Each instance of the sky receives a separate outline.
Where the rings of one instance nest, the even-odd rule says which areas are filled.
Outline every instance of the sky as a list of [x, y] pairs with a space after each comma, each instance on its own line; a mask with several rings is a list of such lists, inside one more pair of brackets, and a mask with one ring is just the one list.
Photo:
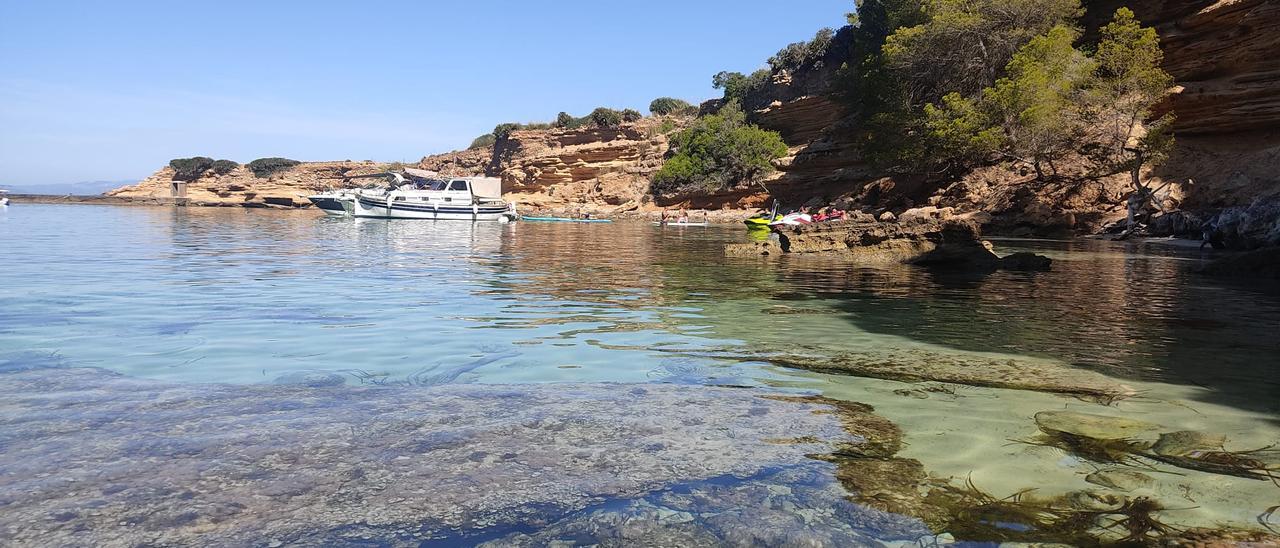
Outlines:
[[335, 1], [105, 2], [0, 0], [0, 185], [59, 184], [78, 181], [141, 179], [176, 157], [207, 156], [244, 162], [277, 155], [306, 161], [342, 160], [416, 161], [425, 155], [462, 148], [503, 121], [550, 121], [562, 110], [580, 116], [599, 106], [646, 110], [653, 97], [672, 96], [696, 102], [718, 95], [709, 82], [718, 70], [750, 71], [763, 66], [768, 57], [788, 43], [808, 39], [821, 27], [839, 27], [853, 0], [809, 0], [802, 4], [757, 0], [546, 1]]

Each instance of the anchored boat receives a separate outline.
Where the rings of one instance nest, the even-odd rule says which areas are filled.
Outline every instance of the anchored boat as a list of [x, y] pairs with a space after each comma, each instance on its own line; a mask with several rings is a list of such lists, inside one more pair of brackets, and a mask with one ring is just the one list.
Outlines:
[[307, 197], [315, 206], [329, 215], [336, 216], [344, 216], [351, 215], [353, 211], [352, 205], [355, 199], [355, 190], [345, 189], [325, 192]]
[[483, 177], [437, 178], [435, 173], [418, 170], [406, 170], [406, 173], [384, 173], [347, 177], [343, 179], [377, 178], [388, 179], [387, 187], [332, 191], [307, 197], [319, 208], [331, 215], [347, 215], [364, 218], [413, 219], [432, 220], [460, 220], [478, 222], [511, 222], [519, 219], [514, 206], [501, 200], [501, 179]]
[[0, 207], [6, 207], [9, 205], [10, 201], [7, 195], [9, 191], [0, 189]]

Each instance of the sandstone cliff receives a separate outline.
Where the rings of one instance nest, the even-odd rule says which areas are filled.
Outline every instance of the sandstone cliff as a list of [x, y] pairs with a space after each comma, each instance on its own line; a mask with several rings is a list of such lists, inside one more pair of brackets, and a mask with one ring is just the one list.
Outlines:
[[[1165, 67], [1178, 83], [1163, 109], [1177, 115], [1178, 146], [1166, 163], [1145, 175], [1157, 184], [1171, 180], [1166, 205], [1202, 210], [1246, 206], [1257, 200], [1280, 200], [1280, 54], [1280, 2], [1261, 0], [1086, 0], [1085, 26], [1096, 30], [1121, 4], [1133, 8], [1142, 21], [1159, 29], [1165, 54]], [[839, 64], [826, 60], [795, 75], [775, 75], [766, 92], [774, 98], [755, 101], [754, 121], [783, 134], [794, 154], [778, 163], [782, 175], [769, 184], [773, 194], [792, 206], [825, 202], [871, 210], [899, 211], [923, 205], [948, 206], [965, 211], [982, 211], [991, 215], [989, 228], [1004, 232], [1093, 231], [1125, 214], [1120, 204], [1131, 189], [1125, 176], [1091, 178], [1080, 159], [1066, 159], [1063, 179], [1038, 182], [1022, 165], [1006, 164], [983, 167], [954, 180], [930, 180], [920, 177], [887, 177], [870, 168], [859, 155], [840, 106], [822, 94]]]
[[595, 128], [532, 130], [518, 130], [501, 139], [491, 148], [442, 154], [423, 158], [420, 167], [452, 175], [486, 175], [502, 178], [505, 199], [520, 204], [523, 210], [547, 211], [583, 210], [602, 213], [614, 213], [637, 210], [649, 202], [649, 182], [651, 175], [661, 167], [668, 148], [668, 135], [683, 125], [679, 118], [646, 118], [614, 128]]

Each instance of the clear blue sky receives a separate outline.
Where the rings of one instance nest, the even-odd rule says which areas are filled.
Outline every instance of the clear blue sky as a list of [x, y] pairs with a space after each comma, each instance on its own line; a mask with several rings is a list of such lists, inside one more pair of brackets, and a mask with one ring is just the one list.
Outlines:
[[581, 116], [597, 106], [646, 110], [649, 100], [665, 94], [697, 102], [714, 95], [709, 78], [719, 70], [751, 71], [787, 43], [810, 38], [820, 27], [841, 25], [852, 0], [811, 0], [802, 4], [755, 0], [657, 0], [627, 3], [602, 1], [531, 2], [479, 0], [460, 2], [366, 1], [81, 2], [0, 0], [0, 185], [142, 178], [175, 157], [202, 155], [244, 162], [268, 155], [307, 160], [373, 159], [415, 161], [424, 155], [463, 147], [502, 121], [548, 121], [562, 110]]

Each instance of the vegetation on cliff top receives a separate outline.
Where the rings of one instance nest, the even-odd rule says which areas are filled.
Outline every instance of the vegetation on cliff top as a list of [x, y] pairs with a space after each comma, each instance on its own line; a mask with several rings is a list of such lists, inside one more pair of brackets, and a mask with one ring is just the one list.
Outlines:
[[256, 159], [245, 166], [253, 172], [256, 177], [261, 178], [267, 178], [274, 174], [291, 168], [300, 164], [301, 162], [291, 159], [274, 157]]
[[239, 167], [238, 163], [226, 159], [214, 160], [209, 157], [199, 157], [172, 159], [168, 166], [174, 170], [173, 180], [184, 181], [192, 181], [202, 176], [207, 172], [211, 171], [218, 175], [224, 175]]
[[617, 127], [624, 123], [632, 123], [641, 120], [644, 116], [639, 111], [632, 109], [617, 110], [605, 107], [599, 107], [584, 117], [575, 117], [566, 112], [559, 112], [554, 122], [508, 123], [498, 124], [491, 133], [481, 135], [473, 140], [468, 149], [477, 149], [491, 147], [498, 141], [508, 138], [512, 132], [522, 130], [570, 129], [591, 128], [610, 128]]
[[684, 100], [668, 97], [660, 97], [652, 101], [649, 106], [650, 112], [657, 116], [680, 115], [693, 115], [697, 113], [697, 108]]
[[736, 101], [732, 101], [717, 113], [697, 119], [692, 126], [676, 135], [671, 142], [671, 155], [652, 179], [652, 192], [659, 195], [672, 195], [695, 191], [720, 191], [756, 182], [775, 169], [770, 162], [787, 154], [787, 148], [778, 133], [761, 129], [746, 122], [746, 116]]

